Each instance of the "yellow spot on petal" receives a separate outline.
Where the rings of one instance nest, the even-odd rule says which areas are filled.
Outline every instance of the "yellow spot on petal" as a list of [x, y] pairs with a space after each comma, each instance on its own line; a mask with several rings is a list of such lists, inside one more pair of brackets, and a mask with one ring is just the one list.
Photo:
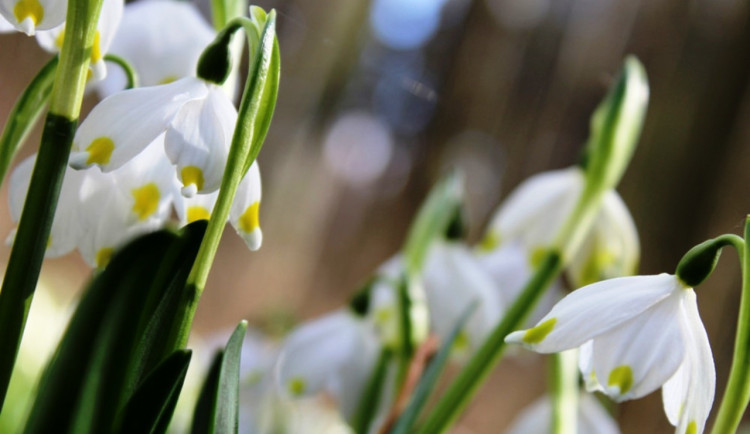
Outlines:
[[617, 367], [611, 371], [608, 380], [608, 387], [619, 387], [619, 395], [624, 395], [629, 391], [633, 384], [633, 376], [632, 369], [627, 365], [622, 365]]
[[250, 233], [254, 230], [259, 227], [259, 208], [260, 202], [255, 202], [246, 209], [244, 213], [240, 217], [238, 223], [241, 230], [246, 233]]
[[108, 248], [103, 248], [98, 251], [96, 255], [96, 265], [100, 268], [106, 266], [110, 260], [114, 252], [114, 249], [107, 247]]
[[155, 183], [149, 183], [138, 188], [131, 190], [134, 199], [133, 212], [138, 216], [139, 220], [144, 220], [156, 212], [157, 210], [160, 198], [160, 193], [159, 189]]
[[545, 321], [534, 327], [526, 331], [522, 339], [524, 343], [531, 344], [536, 344], [542, 342], [551, 331], [553, 330], [557, 320], [556, 318], [550, 318], [549, 320]]
[[202, 169], [196, 166], [185, 166], [181, 171], [181, 175], [182, 181], [184, 186], [195, 185], [199, 191], [202, 190], [204, 183], [204, 179]]
[[63, 43], [64, 43], [65, 31], [63, 28], [59, 33], [55, 39], [55, 44], [58, 49], [62, 49]]
[[102, 55], [100, 41], [100, 34], [98, 30], [95, 34], [93, 44], [91, 50], [91, 54], [90, 59], [91, 63], [95, 63], [102, 59]]
[[304, 379], [300, 377], [297, 377], [290, 380], [288, 385], [290, 393], [294, 396], [298, 396], [302, 395], [305, 391], [306, 387], [306, 383]]
[[456, 337], [453, 343], [452, 350], [458, 353], [464, 353], [468, 351], [470, 347], [471, 341], [468, 335], [465, 330], [461, 330]]
[[695, 421], [690, 421], [686, 429], [685, 434], [697, 434], [697, 425]]
[[168, 84], [178, 80], [178, 77], [173, 75], [169, 75], [162, 78], [162, 79], [157, 83], [162, 85], [164, 84]]
[[207, 220], [210, 218], [210, 214], [209, 210], [204, 207], [200, 206], [190, 206], [187, 210], [187, 222], [190, 223], [200, 220]]
[[15, 17], [19, 23], [23, 21], [27, 18], [31, 19], [34, 25], [38, 25], [44, 17], [44, 8], [38, 0], [20, 0], [15, 5], [13, 11]]
[[90, 154], [87, 160], [87, 164], [95, 164], [104, 165], [109, 163], [111, 155], [115, 146], [113, 141], [107, 137], [99, 137], [91, 142], [91, 144], [85, 150]]
[[489, 231], [481, 240], [478, 245], [479, 250], [483, 252], [488, 252], [496, 249], [500, 244], [500, 237], [498, 233], [494, 231]]

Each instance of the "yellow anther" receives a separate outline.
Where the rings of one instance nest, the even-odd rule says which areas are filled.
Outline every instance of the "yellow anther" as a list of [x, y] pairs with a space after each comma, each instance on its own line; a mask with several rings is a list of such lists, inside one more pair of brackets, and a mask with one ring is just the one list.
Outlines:
[[38, 0], [20, 0], [15, 5], [13, 11], [15, 17], [20, 24], [23, 21], [27, 18], [31, 19], [35, 26], [39, 24], [44, 17], [44, 8]]
[[157, 211], [160, 198], [160, 192], [158, 186], [154, 183], [149, 183], [138, 188], [131, 190], [134, 200], [132, 211], [138, 216], [139, 220], [144, 220], [153, 214]]
[[185, 166], [181, 171], [181, 176], [183, 185], [187, 186], [191, 185], [195, 185], [199, 191], [203, 189], [204, 179], [202, 169], [196, 166]]
[[250, 233], [254, 230], [259, 227], [259, 208], [260, 202], [255, 202], [246, 209], [244, 213], [240, 217], [238, 223], [241, 230], [246, 233]]
[[522, 339], [524, 343], [531, 344], [536, 344], [542, 342], [547, 336], [553, 330], [557, 320], [556, 318], [551, 318], [526, 331]]
[[91, 144], [85, 150], [90, 154], [87, 160], [87, 164], [95, 164], [104, 165], [109, 163], [111, 155], [115, 146], [113, 141], [107, 137], [99, 137], [91, 142]]
[[632, 369], [627, 365], [622, 365], [613, 369], [610, 373], [608, 380], [608, 387], [619, 387], [619, 394], [622, 395], [626, 394], [631, 388], [633, 384], [633, 376]]
[[106, 266], [110, 260], [114, 252], [113, 248], [106, 247], [99, 250], [96, 255], [96, 266], [99, 268]]
[[187, 218], [188, 224], [200, 220], [207, 220], [210, 218], [210, 214], [209, 210], [204, 207], [200, 206], [190, 206], [187, 210]]
[[297, 377], [290, 380], [288, 385], [290, 393], [294, 396], [298, 396], [302, 395], [305, 391], [306, 387], [306, 383], [304, 379], [300, 377]]

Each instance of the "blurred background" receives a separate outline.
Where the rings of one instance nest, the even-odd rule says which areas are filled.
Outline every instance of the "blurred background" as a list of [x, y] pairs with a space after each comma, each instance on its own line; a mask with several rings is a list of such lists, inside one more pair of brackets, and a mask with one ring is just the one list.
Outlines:
[[[399, 250], [415, 211], [431, 185], [450, 167], [464, 171], [468, 193], [469, 242], [477, 241], [494, 209], [513, 187], [532, 174], [574, 164], [588, 133], [589, 117], [628, 53], [643, 61], [651, 84], [651, 102], [641, 143], [619, 189], [639, 229], [642, 246], [641, 274], [671, 272], [684, 252], [701, 241], [725, 232], [740, 233], [750, 208], [750, 104], [748, 89], [750, 66], [750, 23], [747, 3], [737, 0], [329, 0], [325, 2], [268, 0], [258, 5], [277, 9], [282, 58], [281, 90], [273, 124], [259, 160], [263, 179], [263, 248], [254, 254], [228, 229], [198, 312], [196, 332], [206, 335], [224, 333], [242, 318], [274, 334], [294, 321], [309, 319], [341, 306], [378, 265]], [[455, 433], [496, 433], [507, 427], [516, 413], [544, 391], [544, 359], [527, 354], [505, 359], [455, 429]], [[716, 272], [698, 291], [699, 305], [715, 355], [719, 398], [729, 369], [741, 280], [735, 253], [727, 251]], [[0, 119], [5, 119], [15, 99], [48, 58], [31, 38], [19, 35], [0, 35]], [[670, 432], [658, 394], [619, 406], [617, 416], [624, 433]], [[66, 302], [73, 300], [90, 273], [77, 254], [45, 262], [42, 279]], [[0, 237], [10, 232], [6, 181], [0, 194]], [[17, 160], [33, 152], [40, 139], [37, 131]], [[10, 248], [1, 246], [0, 262], [6, 262]], [[88, 109], [96, 98], [87, 98]]]

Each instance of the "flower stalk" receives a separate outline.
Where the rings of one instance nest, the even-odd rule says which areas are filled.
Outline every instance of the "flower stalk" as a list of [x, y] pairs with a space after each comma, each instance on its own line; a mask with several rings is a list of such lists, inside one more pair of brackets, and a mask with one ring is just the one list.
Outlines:
[[16, 237], [10, 256], [0, 296], [0, 372], [0, 410], [5, 397], [41, 267], [62, 182], [79, 116], [102, 0], [71, 0], [68, 5], [66, 31], [50, 99], [50, 108], [45, 121], [40, 148]]
[[750, 401], [750, 362], [750, 254], [747, 240], [750, 236], [750, 216], [748, 216], [745, 223], [744, 234], [745, 240], [744, 245], [735, 244], [739, 255], [742, 268], [742, 288], [733, 359], [727, 384], [712, 431], [713, 434], [736, 432], [742, 417]]

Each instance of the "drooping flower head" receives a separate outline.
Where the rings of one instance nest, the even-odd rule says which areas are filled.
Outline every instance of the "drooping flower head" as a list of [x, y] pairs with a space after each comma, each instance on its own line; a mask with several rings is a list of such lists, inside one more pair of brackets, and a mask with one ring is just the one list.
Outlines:
[[662, 392], [665, 410], [670, 422], [677, 427], [676, 433], [702, 433], [714, 398], [715, 372], [709, 341], [698, 313], [695, 291], [673, 275], [661, 274], [652, 276], [638, 276], [618, 278], [600, 282], [576, 290], [561, 301], [533, 328], [512, 333], [505, 338], [507, 342], [520, 344], [534, 351], [545, 353], [552, 353], [580, 347], [580, 368], [588, 389], [601, 391], [618, 401], [642, 397], [663, 386]]

